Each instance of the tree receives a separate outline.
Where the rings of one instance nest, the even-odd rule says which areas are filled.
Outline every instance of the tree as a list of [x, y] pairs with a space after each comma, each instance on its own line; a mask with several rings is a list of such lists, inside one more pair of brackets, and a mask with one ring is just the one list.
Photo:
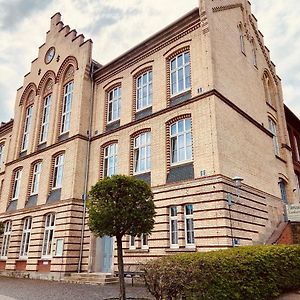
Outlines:
[[89, 226], [91, 231], [98, 237], [108, 236], [116, 238], [117, 246], [120, 291], [120, 295], [119, 299], [124, 300], [126, 299], [124, 276], [123, 254], [122, 239], [124, 235], [140, 236], [142, 234], [150, 234], [154, 226], [155, 208], [152, 191], [148, 184], [133, 177], [122, 175], [115, 175], [111, 177], [107, 177], [97, 182], [91, 189], [89, 193]]

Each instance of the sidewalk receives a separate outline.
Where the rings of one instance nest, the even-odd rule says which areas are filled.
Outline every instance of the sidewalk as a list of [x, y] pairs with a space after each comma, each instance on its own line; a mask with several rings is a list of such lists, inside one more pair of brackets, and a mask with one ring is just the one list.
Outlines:
[[283, 295], [277, 298], [279, 300], [300, 300], [300, 289], [299, 291], [286, 294]]

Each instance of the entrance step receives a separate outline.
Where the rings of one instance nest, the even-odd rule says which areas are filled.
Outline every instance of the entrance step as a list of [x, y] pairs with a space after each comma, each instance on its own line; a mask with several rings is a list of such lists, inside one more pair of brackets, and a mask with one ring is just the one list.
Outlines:
[[64, 281], [70, 283], [89, 284], [98, 285], [102, 285], [118, 283], [118, 277], [115, 276], [111, 274], [101, 273], [71, 273], [70, 276], [66, 276], [64, 277]]

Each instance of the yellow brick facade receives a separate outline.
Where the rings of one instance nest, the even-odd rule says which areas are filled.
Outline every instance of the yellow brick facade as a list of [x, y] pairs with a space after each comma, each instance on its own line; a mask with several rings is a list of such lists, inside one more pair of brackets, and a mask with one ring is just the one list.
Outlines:
[[[42, 278], [56, 278], [72, 272], [103, 272], [102, 241], [89, 232], [84, 202], [87, 191], [103, 176], [104, 147], [113, 142], [118, 144], [117, 173], [131, 175], [133, 171], [133, 137], [135, 133], [147, 131], [151, 134], [151, 172], [146, 172], [155, 196], [157, 212], [155, 229], [149, 237], [147, 247], [143, 247], [141, 239], [137, 237], [133, 248], [129, 246], [129, 237], [124, 238], [125, 268], [131, 268], [143, 260], [179, 252], [206, 251], [231, 247], [233, 238], [241, 245], [265, 243], [279, 223], [283, 221], [284, 208], [278, 183], [282, 179], [285, 183], [287, 200], [290, 204], [296, 201], [293, 189], [295, 185], [290, 144], [286, 126], [280, 81], [251, 11], [248, 1], [201, 0], [198, 7], [176, 22], [110, 63], [103, 66], [92, 60], [92, 42], [62, 23], [60, 13], [51, 17], [51, 26], [46, 36], [46, 42], [39, 49], [38, 57], [32, 62], [30, 73], [25, 75], [23, 86], [17, 91], [14, 120], [0, 127], [0, 142], [5, 150], [0, 172], [0, 219], [5, 222], [10, 221], [12, 226], [7, 254], [0, 257], [0, 269], [4, 272], [19, 272]], [[175, 166], [171, 162], [170, 122], [190, 117], [192, 140], [192, 159]], [[170, 61], [182, 53], [189, 53], [190, 87], [180, 95], [172, 98], [170, 83], [171, 78]], [[152, 72], [152, 103], [150, 113], [140, 116], [136, 106], [136, 79], [144, 70]], [[108, 123], [109, 94], [114, 87], [121, 87], [120, 121]], [[55, 226], [50, 256], [42, 257], [45, 236], [45, 220], [48, 213], [55, 213]], [[64, 110], [65, 85], [73, 81], [70, 128], [61, 134]], [[47, 143], [39, 143], [45, 97], [51, 93], [51, 103]], [[25, 217], [33, 217], [27, 259], [19, 257]], [[193, 204], [194, 245], [187, 245], [185, 210], [187, 204]], [[173, 205], [177, 207], [178, 242], [175, 248], [170, 245], [170, 209]], [[59, 189], [53, 189], [56, 156], [64, 153], [62, 185]], [[32, 104], [32, 115], [27, 150], [21, 151], [27, 108]], [[34, 164], [38, 161], [42, 162], [38, 194], [30, 197]], [[15, 171], [22, 170], [18, 200], [12, 199]], [[269, 131], [269, 117], [276, 123], [279, 152], [274, 154], [273, 134]], [[266, 89], [263, 82], [264, 75], [268, 73], [273, 103], [266, 98]], [[237, 190], [232, 179], [235, 175], [243, 178], [242, 187]], [[63, 255], [52, 252], [63, 238]], [[116, 253], [112, 251], [110, 273], [116, 268]], [[232, 197], [235, 205], [228, 207], [228, 197]], [[239, 27], [243, 34], [243, 52], [239, 33]], [[55, 54], [47, 61], [52, 48]], [[256, 62], [252, 61], [255, 49]]]

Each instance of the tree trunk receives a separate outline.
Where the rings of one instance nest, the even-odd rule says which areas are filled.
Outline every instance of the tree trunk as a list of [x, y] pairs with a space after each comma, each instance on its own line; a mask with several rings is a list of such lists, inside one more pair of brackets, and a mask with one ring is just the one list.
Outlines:
[[123, 256], [122, 241], [122, 237], [116, 237], [117, 241], [117, 245], [118, 263], [118, 268], [120, 292], [119, 300], [126, 300], [125, 286], [124, 275], [124, 271]]

